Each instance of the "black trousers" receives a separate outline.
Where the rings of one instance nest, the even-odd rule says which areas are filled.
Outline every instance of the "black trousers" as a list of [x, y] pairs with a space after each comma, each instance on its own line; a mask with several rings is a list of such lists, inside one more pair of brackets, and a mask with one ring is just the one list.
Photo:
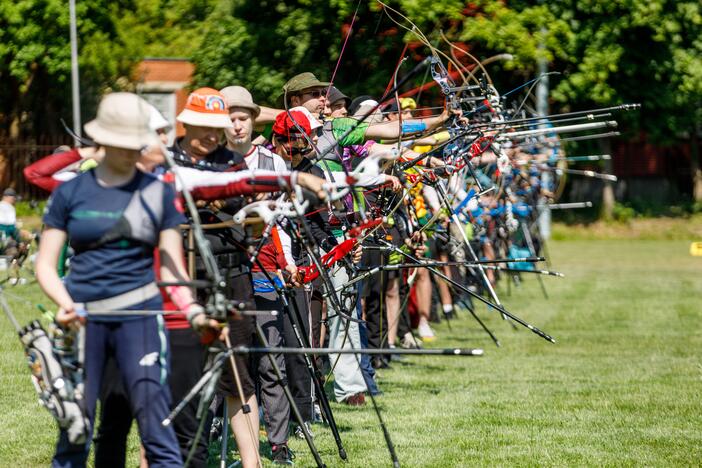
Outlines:
[[[286, 354], [285, 359], [287, 378], [291, 393], [304, 421], [313, 421], [313, 382], [306, 363], [305, 356]], [[312, 324], [312, 339], [310, 343], [313, 347], [318, 346], [319, 329], [321, 314], [321, 308], [315, 307], [308, 307], [304, 291], [296, 288], [294, 300], [302, 320], [301, 327], [298, 331], [301, 335], [305, 335], [310, 338], [310, 327]], [[293, 327], [293, 320], [287, 312], [284, 321], [284, 332], [283, 336], [285, 347], [299, 347], [300, 343]], [[290, 308], [294, 308], [292, 302]], [[315, 358], [310, 355], [310, 359]], [[290, 312], [294, 313], [294, 309]]]
[[[410, 288], [404, 280], [401, 273], [381, 271], [365, 280], [364, 296], [365, 300], [366, 324], [368, 335], [369, 348], [379, 349], [388, 347], [387, 339], [388, 327], [387, 315], [385, 308], [385, 294], [389, 286], [390, 280], [396, 278], [400, 281], [400, 303], [405, 305], [400, 312], [398, 327], [398, 336], [403, 337], [407, 332], [411, 332], [411, 324], [406, 304], [406, 299], [409, 294]], [[364, 265], [374, 266], [387, 263], [388, 259], [384, 254], [378, 251], [369, 251], [368, 255], [364, 254]]]
[[[119, 370], [113, 357], [108, 357], [103, 375], [100, 394], [101, 408], [100, 423], [95, 440], [95, 464], [96, 468], [107, 467], [124, 467], [127, 439], [133, 420], [129, 399], [124, 388]], [[201, 377], [205, 360], [205, 348], [200, 342], [199, 337], [191, 328], [183, 329], [169, 330], [170, 366], [168, 381], [171, 393], [173, 406], [177, 405]], [[174, 420], [173, 424], [183, 460], [186, 458], [196, 434], [199, 422], [196, 417], [199, 400], [196, 396]], [[206, 468], [209, 427], [207, 423], [189, 466]]]
[[95, 468], [110, 467], [119, 468], [125, 466], [127, 439], [133, 420], [130, 403], [124, 387], [120, 373], [113, 355], [108, 355], [105, 362], [99, 398], [101, 403], [98, 431], [94, 438], [95, 458]]
[[[199, 335], [190, 328], [169, 330], [171, 355], [171, 365], [169, 377], [169, 383], [172, 396], [173, 406], [177, 405], [192, 388], [202, 376], [206, 357], [206, 348], [200, 341]], [[173, 420], [173, 424], [183, 460], [187, 458], [198, 429], [199, 421], [195, 416], [201, 399], [197, 396], [188, 403], [180, 414]], [[209, 430], [211, 420], [205, 422], [205, 426], [189, 466], [206, 468]], [[210, 420], [211, 415], [207, 415]]]
[[[372, 349], [378, 349], [383, 347], [387, 347], [387, 340], [382, 340], [387, 334], [388, 323], [386, 313], [381, 306], [385, 301], [385, 292], [387, 288], [388, 280], [387, 272], [382, 271], [371, 276], [364, 281], [364, 288], [366, 324], [368, 336], [368, 346]], [[387, 256], [379, 251], [371, 250], [364, 252], [363, 265], [374, 266], [382, 264], [387, 264]]]

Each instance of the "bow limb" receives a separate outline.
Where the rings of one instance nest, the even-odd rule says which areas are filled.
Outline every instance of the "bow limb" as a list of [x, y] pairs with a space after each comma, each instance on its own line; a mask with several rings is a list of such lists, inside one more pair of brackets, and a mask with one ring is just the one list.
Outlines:
[[[440, 35], [442, 39], [451, 48], [452, 54], [456, 62], [460, 64], [460, 63], [454, 53], [455, 49], [461, 52], [470, 58], [481, 70], [487, 79], [489, 84], [492, 85], [493, 83], [491, 77], [485, 68], [482, 62], [475, 57], [466, 50], [452, 43], [446, 36], [442, 30], [440, 30]], [[469, 78], [471, 77], [479, 84], [478, 80], [475, 77], [473, 72], [469, 70]], [[464, 84], [466, 84], [467, 80], [464, 80]]]
[[[311, 231], [304, 217], [304, 210], [298, 199], [294, 198], [292, 203], [300, 229], [293, 231], [297, 232], [298, 240], [304, 247], [311, 259], [317, 273], [327, 290], [334, 291], [333, 284], [327, 272], [324, 268], [322, 259], [318, 257], [319, 248], [311, 234]], [[346, 320], [355, 322], [360, 324], [364, 322], [344, 312], [336, 295], [332, 294], [330, 297], [338, 315]]]

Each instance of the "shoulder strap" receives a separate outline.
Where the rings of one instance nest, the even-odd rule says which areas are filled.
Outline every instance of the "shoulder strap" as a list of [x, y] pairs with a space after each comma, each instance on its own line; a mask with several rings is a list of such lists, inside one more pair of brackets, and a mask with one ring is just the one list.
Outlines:
[[117, 221], [101, 238], [94, 242], [83, 244], [71, 243], [72, 247], [78, 251], [84, 251], [98, 248], [108, 243], [123, 239], [137, 241], [153, 248], [158, 244], [158, 238], [164, 214], [164, 206], [165, 184], [157, 180], [153, 181], [144, 187], [136, 190], [132, 195], [128, 204]]
[[265, 170], [275, 171], [274, 157], [266, 151], [262, 151], [260, 147], [257, 147], [258, 159], [258, 169]]

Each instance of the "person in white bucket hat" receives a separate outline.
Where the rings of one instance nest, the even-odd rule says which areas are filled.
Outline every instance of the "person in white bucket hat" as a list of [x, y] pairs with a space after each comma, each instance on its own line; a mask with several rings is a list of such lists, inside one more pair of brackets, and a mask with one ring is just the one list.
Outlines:
[[138, 150], [158, 143], [157, 133], [149, 126], [151, 118], [151, 105], [137, 95], [130, 93], [112, 93], [103, 98], [98, 109], [97, 117], [85, 125], [85, 131], [95, 142], [103, 146], [108, 146], [126, 149]]
[[[156, 132], [150, 127], [151, 109], [147, 102], [132, 93], [112, 93], [100, 102], [96, 118], [85, 126], [86, 133], [105, 150], [105, 156], [99, 165], [58, 186], [53, 192], [44, 217], [45, 228], [36, 263], [36, 275], [41, 288], [60, 307], [55, 317], [58, 324], [81, 335], [84, 343], [84, 423], [79, 426], [62, 426], [52, 465], [63, 467], [81, 467], [87, 464], [96, 405], [107, 356], [113, 356], [121, 373], [150, 467], [182, 467], [182, 460], [174, 430], [161, 424], [168, 414], [171, 400], [167, 380], [169, 351], [165, 340], [163, 318], [159, 315], [126, 315], [125, 310], [163, 310], [163, 300], [155, 281], [154, 250], [160, 250], [160, 280], [168, 282], [189, 281], [182, 260], [183, 254], [179, 225], [186, 221], [178, 206], [174, 188], [135, 168], [143, 148], [159, 144]], [[202, 329], [217, 325], [208, 320], [187, 287], [168, 292], [180, 296], [178, 303], [190, 319], [193, 328]], [[68, 238], [75, 252], [69, 273], [62, 282], [56, 268], [61, 249]]]

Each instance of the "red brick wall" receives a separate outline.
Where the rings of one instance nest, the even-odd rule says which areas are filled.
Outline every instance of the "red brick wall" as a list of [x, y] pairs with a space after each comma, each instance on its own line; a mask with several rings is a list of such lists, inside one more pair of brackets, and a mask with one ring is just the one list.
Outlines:
[[[194, 65], [186, 60], [150, 59], [146, 59], [139, 64], [135, 71], [135, 79], [144, 84], [160, 82], [169, 82], [182, 83], [182, 87], [175, 91], [176, 101], [176, 115], [184, 108], [188, 94], [187, 86], [190, 84], [194, 70]], [[184, 133], [184, 127], [178, 122], [176, 125], [176, 135], [181, 137]]]

